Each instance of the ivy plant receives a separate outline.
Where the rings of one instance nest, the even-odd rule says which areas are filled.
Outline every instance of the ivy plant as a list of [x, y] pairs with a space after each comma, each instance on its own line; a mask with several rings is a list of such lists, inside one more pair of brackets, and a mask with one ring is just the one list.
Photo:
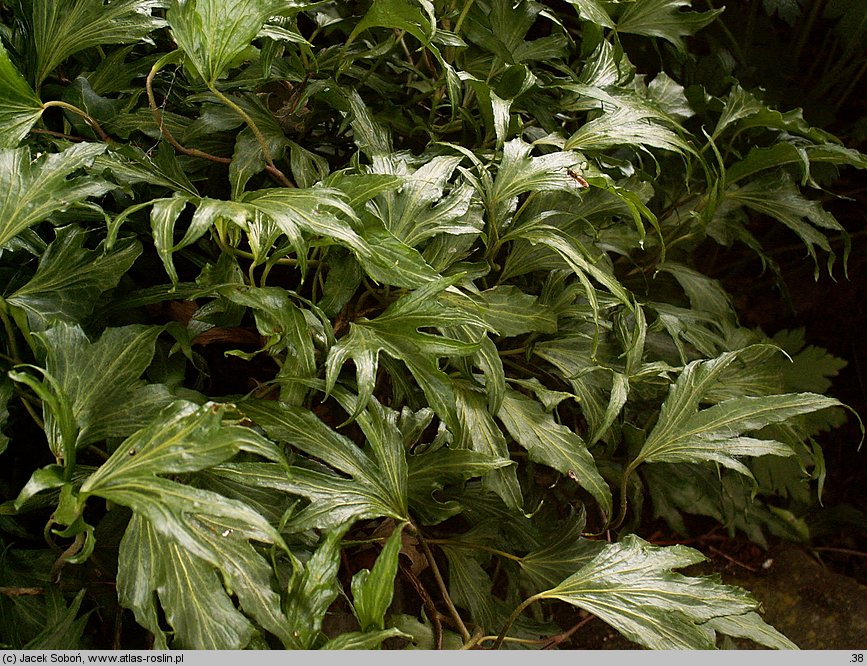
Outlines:
[[[776, 649], [796, 646], [763, 620], [755, 597], [714, 577], [678, 572], [705, 559], [696, 549], [652, 544], [641, 529], [656, 518], [685, 533], [689, 516], [704, 516], [763, 545], [768, 534], [804, 540], [803, 511], [818, 499], [825, 472], [816, 435], [846, 419], [846, 408], [825, 392], [841, 361], [808, 346], [796, 332], [766, 332], [741, 326], [729, 293], [702, 272], [702, 247], [745, 245], [773, 271], [773, 258], [754, 233], [755, 225], [783, 225], [818, 272], [844, 272], [849, 238], [817, 196], [832, 169], [867, 167], [867, 157], [728, 78], [711, 91], [632, 64], [634, 49], [666, 49], [688, 60], [690, 39], [723, 10], [695, 11], [688, 1], [375, 0], [356, 3], [261, 0], [10, 0], [0, 4], [0, 322], [0, 453], [4, 460], [0, 530], [0, 643], [11, 648], [136, 647], [203, 649], [541, 647], [563, 643], [564, 619], [590, 612], [642, 647], [710, 649], [741, 638]], [[113, 631], [88, 631], [96, 616]]]

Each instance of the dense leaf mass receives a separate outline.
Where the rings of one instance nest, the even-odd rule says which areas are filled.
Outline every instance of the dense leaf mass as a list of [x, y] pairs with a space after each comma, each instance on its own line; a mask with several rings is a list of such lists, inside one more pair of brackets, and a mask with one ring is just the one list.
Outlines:
[[[791, 111], [778, 112], [731, 78], [712, 89], [641, 62], [649, 46], [669, 59], [686, 58], [694, 35], [724, 10], [697, 11], [688, 0], [274, 2], [270, 0], [18, 0], [0, 3], [0, 451], [4, 459], [0, 519], [0, 645], [11, 648], [148, 647], [163, 649], [542, 647], [564, 643], [575, 606], [650, 648], [714, 648], [741, 637], [776, 649], [796, 646], [761, 619], [759, 603], [743, 589], [673, 571], [704, 560], [696, 549], [652, 544], [638, 536], [651, 514], [684, 532], [689, 514], [707, 516], [762, 543], [768, 534], [805, 537], [799, 514], [814, 504], [826, 471], [815, 435], [845, 419], [843, 404], [824, 394], [843, 362], [789, 334], [741, 327], [729, 294], [702, 270], [700, 247], [743, 245], [777, 270], [754, 225], [781, 225], [819, 270], [837, 271], [835, 247], [849, 253], [847, 233], [817, 197], [830, 169], [867, 168], [867, 158]], [[764, 3], [786, 20], [797, 3]], [[97, 614], [113, 630], [87, 631]]]

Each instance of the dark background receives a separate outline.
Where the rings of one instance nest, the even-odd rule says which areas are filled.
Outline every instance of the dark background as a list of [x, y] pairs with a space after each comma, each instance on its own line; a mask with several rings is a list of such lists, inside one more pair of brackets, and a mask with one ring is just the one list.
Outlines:
[[[706, 57], [680, 63], [698, 82], [715, 71], [718, 78], [728, 69], [744, 88], [763, 88], [765, 101], [784, 111], [801, 107], [805, 120], [838, 136], [846, 146], [867, 152], [867, 3], [862, 0], [728, 0], [720, 20], [694, 37]], [[760, 327], [769, 336], [782, 329], [805, 328], [807, 343], [825, 348], [848, 363], [834, 380], [830, 392], [867, 420], [867, 247], [867, 175], [851, 168], [840, 171], [836, 180], [828, 183], [829, 192], [814, 193], [851, 235], [852, 249], [845, 275], [839, 259], [832, 278], [824, 270], [816, 280], [813, 262], [795, 236], [781, 227], [757, 220], [752, 230], [781, 269], [782, 283], [775, 282], [752, 252], [735, 248], [723, 255], [717, 253], [704, 269], [721, 281], [734, 298], [743, 325]], [[828, 472], [823, 498], [824, 516], [812, 525], [815, 545], [854, 551], [850, 553], [822, 551], [824, 563], [867, 584], [867, 443], [858, 450], [863, 436], [857, 419], [850, 417], [846, 425], [820, 437]], [[708, 9], [723, 3], [693, 2], [693, 9]], [[839, 258], [843, 255], [842, 238], [831, 241]], [[722, 48], [731, 60], [719, 55]]]

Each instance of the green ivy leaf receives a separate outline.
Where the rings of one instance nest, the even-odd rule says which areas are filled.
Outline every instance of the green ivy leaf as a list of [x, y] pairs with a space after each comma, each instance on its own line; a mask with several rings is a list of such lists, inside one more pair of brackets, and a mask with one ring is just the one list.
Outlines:
[[292, 302], [286, 290], [276, 287], [248, 288], [234, 287], [221, 290], [225, 297], [235, 303], [253, 310], [258, 331], [266, 340], [264, 348], [272, 355], [285, 354], [278, 377], [281, 385], [280, 399], [288, 404], [301, 405], [309, 389], [303, 380], [316, 377], [318, 371], [313, 340], [313, 333], [303, 310]]
[[579, 435], [563, 425], [556, 423], [552, 415], [546, 411], [540, 403], [512, 390], [507, 390], [498, 416], [515, 441], [527, 450], [531, 460], [543, 463], [570, 477], [589, 492], [599, 503], [604, 514], [610, 516], [612, 508], [611, 492], [598, 470], [594, 459]]
[[243, 647], [251, 636], [251, 624], [234, 607], [216, 575], [219, 570], [244, 611], [287, 643], [290, 639], [277, 594], [271, 588], [271, 568], [249, 543], [251, 539], [284, 547], [280, 534], [259, 514], [242, 502], [166, 479], [158, 475], [187, 473], [212, 467], [243, 450], [279, 461], [283, 458], [275, 446], [248, 428], [221, 423], [228, 407], [211, 403], [201, 406], [178, 401], [164, 410], [152, 423], [124, 440], [112, 456], [81, 487], [81, 499], [96, 495], [130, 508], [135, 514], [121, 544], [118, 581], [120, 601], [134, 610], [140, 622], [153, 631], [164, 646], [166, 640], [155, 621], [154, 592], [158, 592], [169, 623], [175, 630], [180, 645], [198, 649], [227, 649]]
[[151, 155], [135, 145], [122, 145], [112, 146], [109, 150], [95, 158], [93, 165], [93, 171], [104, 171], [107, 175], [123, 184], [147, 183], [194, 197], [198, 197], [198, 192], [182, 168], [173, 148], [163, 141]]
[[[409, 247], [416, 247], [425, 240], [439, 234], [445, 233], [454, 235], [469, 234], [477, 235], [480, 230], [465, 221], [473, 194], [472, 188], [460, 185], [450, 188], [447, 183], [463, 157], [457, 156], [436, 156], [420, 167], [410, 172], [407, 166], [399, 161], [384, 164], [383, 168], [392, 170], [385, 174], [400, 176], [402, 181], [399, 189], [386, 191], [373, 200], [372, 210], [388, 230]], [[445, 194], [447, 187], [451, 192]]]
[[364, 239], [374, 251], [359, 257], [359, 261], [368, 275], [375, 280], [387, 284], [400, 287], [415, 288], [441, 277], [438, 272], [427, 263], [422, 255], [414, 248], [402, 241], [386, 228], [379, 219], [370, 219], [365, 223], [362, 235]]
[[80, 608], [85, 596], [86, 590], [80, 590], [68, 605], [59, 590], [49, 587], [46, 591], [44, 629], [22, 647], [26, 650], [65, 650], [76, 649], [80, 647], [86, 624], [92, 611], [80, 614]]
[[471, 478], [480, 477], [484, 480], [489, 475], [507, 468], [513, 468], [514, 463], [508, 458], [465, 449], [443, 447], [438, 449], [409, 457], [409, 470], [408, 487], [411, 512], [424, 524], [437, 524], [461, 512], [464, 508], [460, 501], [448, 500], [444, 502], [439, 500], [436, 495], [448, 485], [461, 484]]
[[782, 422], [797, 415], [808, 413], [840, 404], [836, 399], [808, 393], [732, 398], [702, 410], [697, 409], [720, 379], [722, 374], [744, 351], [726, 352], [715, 359], [689, 363], [671, 387], [662, 408], [656, 425], [649, 435], [637, 457], [630, 464], [631, 469], [643, 462], [690, 462], [713, 461], [749, 476], [750, 472], [736, 457], [743, 456], [777, 455], [788, 456], [795, 453], [788, 445], [775, 441], [742, 436], [744, 432], [758, 430], [770, 424]]
[[120, 242], [108, 253], [101, 246], [94, 250], [87, 250], [83, 246], [87, 233], [79, 227], [70, 225], [56, 230], [56, 237], [40, 258], [36, 273], [28, 282], [6, 298], [7, 302], [27, 310], [31, 331], [45, 330], [52, 322], [61, 321], [72, 324], [82, 322], [92, 311], [100, 294], [115, 287], [142, 251], [141, 243], [133, 239], [126, 239]]
[[106, 146], [83, 143], [68, 148], [60, 153], [45, 154], [32, 161], [29, 148], [0, 149], [0, 188], [5, 194], [0, 207], [0, 250], [20, 233], [54, 213], [64, 210], [90, 197], [98, 196], [112, 189], [113, 185], [92, 176], [66, 177], [74, 172], [91, 164], [96, 156], [104, 152]]
[[[260, 141], [249, 126], [238, 133], [229, 169], [229, 178], [232, 188], [232, 198], [236, 200], [240, 198], [250, 178], [265, 169], [266, 163]], [[278, 122], [258, 98], [252, 96], [238, 97], [237, 102], [254, 121], [266, 145], [271, 156], [275, 161], [280, 159], [290, 144]]]
[[724, 10], [720, 9], [706, 12], [681, 12], [679, 8], [692, 6], [691, 0], [641, 0], [640, 2], [626, 3], [624, 8], [617, 21], [617, 32], [663, 38], [670, 42], [681, 52], [687, 51], [682, 37], [692, 35], [709, 24]]
[[358, 255], [367, 256], [373, 251], [364, 240], [339, 214], [350, 220], [355, 220], [355, 212], [348, 206], [342, 191], [321, 187], [303, 189], [297, 188], [292, 189], [282, 188], [261, 189], [243, 194], [241, 201], [248, 209], [268, 215], [289, 238], [296, 250], [302, 270], [306, 268], [307, 241], [302, 237], [302, 231], [330, 238], [347, 247]]
[[325, 533], [317, 549], [304, 565], [295, 562], [295, 573], [289, 583], [288, 588], [289, 598], [286, 613], [288, 626], [292, 628], [292, 638], [291, 647], [298, 649], [309, 649], [313, 647], [320, 633], [324, 617], [329, 608], [338, 595], [337, 572], [340, 563], [341, 541], [349, 525], [348, 523], [343, 526], [332, 529]]
[[716, 632], [730, 636], [748, 639], [773, 649], [783, 649], [798, 650], [798, 646], [787, 638], [773, 627], [767, 624], [757, 612], [750, 612], [740, 615], [728, 615], [712, 618], [708, 623]]
[[566, 0], [575, 7], [582, 19], [587, 20], [600, 26], [608, 28], [614, 28], [615, 26], [605, 7], [603, 2], [599, 0]]
[[753, 94], [745, 90], [739, 85], [734, 85], [727, 95], [725, 104], [711, 137], [716, 140], [727, 128], [743, 119], [755, 115], [767, 107]]
[[542, 224], [530, 224], [518, 228], [509, 234], [509, 238], [526, 240], [534, 244], [541, 244], [550, 248], [560, 255], [579, 278], [584, 286], [586, 296], [596, 316], [599, 312], [599, 305], [596, 291], [587, 276], [591, 276], [630, 309], [633, 307], [632, 298], [627, 290], [623, 287], [602, 262], [596, 263], [597, 259], [575, 238], [571, 238], [557, 228]]
[[[463, 384], [456, 384], [456, 408], [460, 428], [457, 439], [457, 445], [462, 448], [471, 450], [501, 459], [510, 459], [506, 439], [486, 407], [486, 401], [482, 394]], [[514, 465], [494, 470], [484, 476], [482, 481], [483, 487], [492, 491], [502, 498], [506, 505], [515, 510], [519, 510], [523, 503], [522, 493]]]
[[285, 463], [279, 462], [225, 462], [197, 473], [195, 478], [197, 487], [215, 492], [224, 496], [241, 501], [251, 507], [273, 524], [278, 524], [285, 517], [285, 513], [296, 500], [286, 490], [288, 475]]
[[100, 0], [63, 0], [47, 3], [36, 0], [21, 0], [20, 4], [30, 38], [28, 61], [31, 77], [37, 87], [60, 65], [71, 56], [90, 48], [112, 44], [137, 43], [154, 30], [164, 26], [165, 22], [153, 13], [166, 6], [165, 0], [115, 0], [107, 4]]
[[[266, 166], [261, 143], [249, 127], [238, 133], [235, 143], [235, 147], [229, 167], [232, 198], [239, 198], [243, 193], [250, 178], [263, 170]], [[269, 152], [274, 159], [278, 159], [286, 147], [286, 140], [281, 131], [279, 137], [263, 133]]]
[[[612, 422], [622, 405], [623, 395], [629, 389], [627, 377], [608, 366], [600, 365], [600, 358], [611, 358], [615, 353], [603, 338], [603, 345], [597, 344], [592, 330], [580, 335], [563, 335], [537, 344], [532, 352], [556, 367], [561, 378], [571, 386], [573, 394], [566, 394], [580, 402], [582, 413], [590, 429], [590, 439], [605, 435], [606, 422]], [[541, 401], [545, 402], [538, 389], [533, 389]], [[556, 394], [547, 399], [557, 399]]]
[[347, 197], [348, 205], [358, 212], [366, 202], [385, 192], [396, 189], [404, 182], [400, 176], [385, 174], [353, 174], [340, 171], [331, 174], [322, 181], [324, 186], [342, 191]]
[[253, 634], [253, 625], [233, 604], [222, 585], [216, 570], [206, 562], [173, 540], [168, 540], [143, 516], [134, 514], [121, 542], [118, 564], [117, 587], [120, 604], [133, 611], [137, 621], [154, 635], [154, 646], [158, 649], [168, 649], [168, 638], [160, 622], [156, 602], [158, 598], [168, 623], [175, 633], [174, 647], [193, 649], [240, 649], [246, 646]]
[[804, 146], [783, 142], [767, 147], [753, 147], [743, 159], [731, 165], [726, 172], [726, 182], [730, 185], [750, 177], [762, 171], [777, 167], [790, 165], [800, 168], [804, 174], [804, 184], [809, 174], [808, 165], [815, 163], [825, 163], [837, 165], [849, 165], [859, 169], [867, 169], [867, 156], [860, 152], [832, 143], [824, 143], [812, 146], [808, 145]]
[[732, 188], [726, 191], [724, 200], [718, 209], [718, 215], [728, 215], [733, 207], [741, 206], [776, 219], [797, 234], [806, 247], [815, 264], [815, 275], [818, 280], [819, 268], [816, 246], [828, 254], [828, 270], [830, 274], [836, 257], [828, 238], [822, 230], [838, 231], [844, 239], [844, 257], [848, 256], [850, 245], [849, 236], [834, 216], [823, 208], [820, 202], [807, 199], [787, 175], [775, 173], [754, 180], [742, 187]]
[[362, 31], [376, 27], [392, 28], [405, 31], [417, 38], [421, 43], [427, 45], [433, 36], [436, 29], [436, 20], [434, 16], [432, 3], [425, 0], [374, 0], [365, 15], [356, 25], [348, 40], [353, 41]]
[[491, 592], [493, 585], [488, 573], [469, 549], [443, 545], [442, 550], [446, 554], [449, 564], [449, 594], [457, 605], [468, 610], [473, 623], [490, 631], [502, 623], [503, 605]]
[[713, 578], [690, 578], [670, 571], [704, 561], [705, 557], [698, 551], [682, 546], [664, 548], [652, 546], [635, 535], [627, 535], [622, 542], [609, 544], [592, 560], [552, 589], [540, 593], [537, 598], [558, 599], [592, 613], [615, 628], [630, 640], [654, 649], [715, 649], [715, 633], [710, 623], [712, 619], [743, 615], [756, 610], [759, 604], [744, 590], [716, 582]]
[[564, 88], [593, 100], [605, 109], [605, 113], [585, 124], [568, 138], [563, 147], [567, 150], [603, 150], [616, 146], [648, 146], [680, 153], [696, 153], [691, 145], [674, 130], [681, 129], [670, 116], [659, 110], [659, 105], [650, 103], [631, 94], [612, 94], [597, 88], [575, 84], [567, 84]]
[[420, 327], [447, 327], [462, 323], [473, 324], [486, 328], [484, 321], [464, 311], [438, 304], [436, 296], [455, 282], [458, 278], [448, 278], [430, 282], [397, 300], [380, 315], [372, 320], [361, 318], [351, 323], [349, 333], [330, 349], [326, 362], [326, 379], [328, 392], [335, 386], [341, 368], [348, 359], [352, 359], [356, 367], [359, 399], [355, 409], [362, 410], [373, 393], [379, 353], [383, 352], [404, 362], [424, 392], [432, 408], [447, 424], [455, 424], [454, 396], [450, 378], [437, 367], [436, 359], [443, 356], [462, 356], [472, 354], [478, 349], [478, 345], [419, 331]]
[[41, 101], [24, 78], [13, 65], [4, 46], [0, 43], [0, 88], [4, 91], [3, 98], [0, 102], [0, 148], [14, 148], [29, 132], [32, 127], [41, 117], [43, 110]]
[[410, 640], [414, 637], [396, 628], [391, 628], [386, 630], [365, 632], [349, 632], [341, 634], [330, 640], [320, 647], [321, 650], [373, 650], [377, 649], [381, 646], [382, 642], [390, 638], [398, 638]]
[[731, 298], [717, 281], [707, 277], [698, 271], [682, 264], [674, 262], [666, 262], [659, 265], [659, 271], [673, 276], [683, 289], [687, 296], [693, 309], [697, 311], [707, 311], [722, 320], [728, 319], [734, 311]]
[[385, 623], [385, 614], [391, 604], [394, 592], [394, 585], [402, 539], [403, 525], [398, 525], [391, 534], [379, 554], [372, 570], [362, 569], [353, 576], [351, 583], [354, 611], [363, 632], [375, 630], [383, 631]]
[[[175, 223], [190, 201], [186, 195], [176, 195], [169, 198], [154, 199], [151, 203], [151, 212], [150, 219], [154, 245], [173, 284], [177, 284], [179, 279], [172, 258], [173, 253], [181, 249], [184, 245], [183, 241], [176, 244], [174, 240]], [[192, 223], [188, 235], [201, 236], [210, 224], [211, 220], [206, 218], [204, 225]], [[201, 221], [202, 215], [196, 217]]]
[[559, 151], [536, 157], [530, 157], [534, 146], [517, 138], [505, 143], [502, 158], [491, 186], [482, 192], [493, 223], [498, 227], [505, 225], [514, 210], [518, 196], [527, 192], [559, 190], [574, 192], [578, 186], [566, 171], [580, 161], [579, 154], [569, 151]]
[[821, 129], [810, 126], [803, 117], [801, 108], [783, 112], [771, 108], [752, 92], [745, 90], [735, 83], [725, 99], [725, 104], [712, 137], [716, 139], [727, 127], [735, 126], [740, 131], [758, 127], [778, 130], [804, 137], [817, 144], [828, 144], [837, 145], [840, 141], [831, 134]]
[[[398, 614], [393, 617], [396, 630], [403, 631], [411, 641], [411, 646], [407, 649], [428, 650], [433, 650], [435, 646], [434, 635], [434, 630], [429, 620], [421, 623], [417, 617], [405, 614]], [[443, 629], [442, 649], [457, 650], [463, 646], [463, 641], [458, 633]]]
[[[79, 76], [64, 90], [63, 101], [77, 108], [99, 123], [107, 123], [123, 111], [125, 100], [121, 99], [110, 99], [96, 93], [93, 89], [89, 80], [83, 76]], [[64, 109], [64, 114], [70, 124], [79, 134], [98, 140], [97, 135], [93, 129], [84, 118], [68, 109]]]
[[[112, 455], [82, 486], [82, 493], [98, 494], [115, 491], [129, 484], [131, 492], [135, 492], [133, 483], [137, 477], [150, 477], [157, 474], [178, 474], [202, 470], [229, 459], [241, 450], [266, 452], [270, 458], [278, 460], [282, 457], [273, 444], [269, 444], [253, 431], [239, 426], [221, 424], [228, 407], [214, 403], [201, 406], [183, 401], [178, 401], [167, 407], [150, 425], [129, 436]], [[270, 528], [265, 527], [262, 534], [271, 534]], [[191, 507], [191, 509], [203, 509], [207, 507]]]
[[[46, 346], [46, 370], [57, 382], [59, 389], [68, 399], [78, 432], [76, 443], [78, 447], [110, 437], [125, 437], [141, 427], [171, 400], [164, 386], [146, 383], [139, 378], [151, 361], [157, 336], [161, 333], [162, 327], [138, 325], [105, 329], [98, 341], [91, 343], [79, 326], [60, 323], [37, 335]], [[45, 415], [46, 430], [52, 451], [58, 456], [62, 451], [60, 432], [54, 416], [48, 411]]]
[[557, 317], [549, 307], [539, 303], [537, 297], [525, 293], [513, 285], [501, 285], [476, 294], [470, 293], [466, 297], [446, 292], [440, 297], [441, 301], [474, 314], [484, 320], [490, 330], [496, 331], [499, 336], [511, 337], [533, 332], [546, 333], [555, 333], [557, 329]]
[[[310, 527], [329, 528], [350, 524], [353, 520], [383, 516], [407, 522], [406, 464], [399, 432], [383, 433], [384, 438], [369, 430], [381, 451], [392, 451], [387, 455], [370, 457], [350, 440], [331, 429], [308, 410], [277, 402], [252, 400], [243, 402], [239, 407], [244, 414], [261, 426], [272, 439], [285, 442], [311, 456], [321, 460], [343, 474], [350, 475], [351, 479], [321, 470], [293, 467], [281, 489], [308, 498], [311, 504], [292, 519], [292, 527], [299, 531]], [[405, 470], [400, 472], [400, 460]]]
[[387, 128], [375, 121], [370, 111], [357, 91], [352, 90], [347, 95], [352, 117], [353, 140], [358, 149], [376, 162], [384, 162], [393, 152], [391, 137]]
[[355, 406], [356, 421], [364, 434], [372, 460], [379, 469], [380, 483], [387, 501], [400, 514], [404, 516], [408, 515], [408, 468], [403, 434], [398, 425], [399, 414], [395, 410], [385, 407], [374, 398], [361, 413], [357, 411], [358, 396], [336, 389], [334, 395], [346, 411], [351, 412]]
[[238, 407], [241, 412], [261, 426], [272, 439], [285, 442], [313, 457], [319, 459], [339, 471], [352, 476], [364, 476], [369, 470], [372, 464], [369, 458], [349, 439], [330, 428], [308, 409], [279, 403], [259, 400], [245, 400]]
[[233, 62], [251, 43], [259, 33], [268, 18], [279, 11], [283, 4], [272, 0], [172, 0], [166, 17], [174, 38], [204, 82], [212, 86], [227, 70]]
[[479, 100], [479, 108], [488, 132], [493, 134], [496, 138], [496, 149], [502, 149], [509, 128], [511, 100], [501, 98], [487, 82], [476, 78], [465, 72], [461, 72], [459, 76], [475, 94]]
[[604, 543], [584, 538], [580, 535], [586, 526], [583, 515], [565, 520], [561, 528], [548, 537], [541, 545], [520, 558], [519, 563], [522, 573], [534, 589], [556, 586], [562, 580], [591, 561], [604, 547]]
[[[620, 84], [632, 80], [634, 73], [634, 67], [625, 59], [621, 46], [602, 40], [595, 48], [581, 70], [579, 75], [578, 82], [584, 85], [602, 88]], [[608, 17], [607, 22], [612, 24], [605, 27], [615, 27]], [[589, 0], [596, 4], [599, 0]]]

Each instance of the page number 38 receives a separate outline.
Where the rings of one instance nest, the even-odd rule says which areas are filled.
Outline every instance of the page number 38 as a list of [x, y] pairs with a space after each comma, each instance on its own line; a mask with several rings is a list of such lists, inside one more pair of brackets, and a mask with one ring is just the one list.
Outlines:
[[864, 663], [864, 654], [862, 653], [851, 653], [850, 663]]

